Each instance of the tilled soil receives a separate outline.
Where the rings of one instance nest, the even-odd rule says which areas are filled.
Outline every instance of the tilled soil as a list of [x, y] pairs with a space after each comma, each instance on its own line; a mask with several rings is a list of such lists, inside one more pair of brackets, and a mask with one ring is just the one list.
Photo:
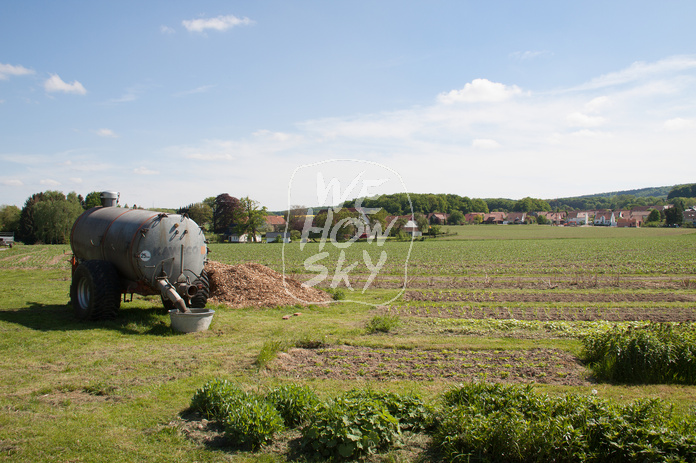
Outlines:
[[578, 359], [568, 352], [554, 349], [508, 350], [469, 350], [447, 349], [438, 350], [374, 348], [339, 345], [316, 349], [293, 348], [286, 353], [279, 354], [272, 367], [275, 374], [299, 379], [312, 378], [350, 380], [414, 380], [425, 381], [439, 379], [466, 381], [482, 380], [499, 382], [565, 385], [589, 385], [588, 372]]
[[552, 290], [532, 292], [500, 292], [488, 291], [474, 292], [442, 291], [435, 292], [407, 291], [403, 296], [403, 301], [463, 301], [486, 302], [586, 302], [590, 303], [599, 302], [692, 302], [696, 301], [696, 294], [677, 293], [637, 292], [560, 292]]
[[492, 319], [505, 320], [509, 319], [531, 321], [605, 321], [614, 322], [637, 321], [668, 322], [696, 322], [696, 307], [681, 308], [677, 307], [671, 308], [658, 307], [654, 308], [628, 307], [596, 307], [592, 308], [578, 307], [566, 307], [510, 308], [502, 306], [498, 307], [459, 307], [425, 306], [412, 307], [404, 306], [395, 306], [391, 308], [390, 313], [402, 316], [433, 318], [464, 319]]
[[255, 307], [274, 307], [300, 304], [302, 305], [326, 303], [331, 300], [331, 296], [323, 291], [308, 286], [296, 280], [260, 264], [251, 262], [235, 265], [230, 265], [210, 260], [206, 265], [205, 269], [209, 276], [210, 284], [210, 296], [208, 300], [215, 304], [223, 304], [232, 308]]

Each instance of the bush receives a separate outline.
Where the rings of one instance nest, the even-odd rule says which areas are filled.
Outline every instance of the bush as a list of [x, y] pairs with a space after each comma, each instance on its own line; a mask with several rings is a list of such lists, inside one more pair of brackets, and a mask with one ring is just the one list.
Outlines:
[[693, 417], [679, 421], [673, 417], [672, 409], [659, 400], [640, 400], [622, 406], [593, 396], [568, 395], [557, 397], [536, 393], [529, 387], [470, 384], [448, 391], [443, 397], [444, 405], [433, 436], [433, 446], [441, 452], [443, 459], [448, 461], [563, 462], [629, 462], [696, 461], [696, 438], [693, 433], [696, 421]]
[[367, 323], [366, 328], [368, 334], [372, 334], [376, 332], [380, 332], [387, 333], [398, 326], [400, 324], [400, 320], [398, 316], [394, 315], [385, 315], [381, 316], [375, 316]]
[[623, 383], [663, 383], [696, 385], [696, 330], [690, 326], [652, 323], [641, 328], [615, 328], [611, 331], [589, 335], [583, 339], [583, 358], [589, 365], [598, 379]]
[[236, 385], [226, 380], [217, 378], [208, 382], [194, 393], [191, 403], [191, 408], [199, 412], [208, 419], [221, 421], [228, 413], [233, 403], [243, 399], [247, 394]]
[[283, 420], [279, 412], [269, 403], [259, 397], [250, 394], [232, 406], [227, 415], [222, 421], [227, 439], [231, 444], [242, 448], [257, 449], [262, 445], [271, 442], [275, 434], [284, 429]]
[[342, 288], [333, 288], [329, 287], [324, 290], [326, 292], [331, 295], [333, 299], [337, 301], [342, 300], [344, 300], [346, 296], [346, 291]]
[[355, 389], [346, 393], [346, 397], [352, 399], [363, 399], [372, 400], [382, 405], [392, 416], [398, 420], [400, 429], [405, 430], [409, 430], [415, 432], [422, 431], [428, 428], [432, 417], [432, 410], [423, 401], [419, 396], [405, 395], [389, 392], [380, 392], [367, 389]]
[[390, 447], [400, 440], [400, 433], [398, 422], [380, 402], [367, 398], [353, 398], [341, 397], [334, 400], [319, 404], [315, 409], [311, 422], [302, 429], [301, 447], [308, 453], [318, 459], [356, 459], [369, 454], [373, 454], [379, 450]]
[[266, 396], [266, 400], [279, 412], [283, 419], [285, 426], [292, 428], [306, 421], [313, 408], [320, 402], [316, 393], [307, 387], [294, 385], [285, 385], [277, 388], [273, 390]]
[[224, 427], [226, 439], [233, 445], [244, 448], [256, 449], [273, 438], [274, 434], [283, 429], [283, 420], [278, 412], [273, 406], [254, 394], [246, 392], [229, 381], [216, 378], [210, 381], [195, 392], [190, 406], [208, 418], [218, 422]]

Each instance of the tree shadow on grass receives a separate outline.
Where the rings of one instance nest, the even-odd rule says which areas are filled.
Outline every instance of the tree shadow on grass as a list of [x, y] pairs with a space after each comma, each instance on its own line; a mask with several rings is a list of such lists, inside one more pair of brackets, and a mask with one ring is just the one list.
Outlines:
[[54, 305], [35, 302], [28, 302], [28, 307], [0, 310], [0, 321], [12, 323], [39, 331], [77, 331], [99, 329], [115, 330], [124, 334], [137, 335], [172, 336], [181, 334], [172, 330], [163, 308], [154, 307], [150, 308], [120, 308], [116, 319], [99, 321], [81, 321], [76, 319], [71, 305]]

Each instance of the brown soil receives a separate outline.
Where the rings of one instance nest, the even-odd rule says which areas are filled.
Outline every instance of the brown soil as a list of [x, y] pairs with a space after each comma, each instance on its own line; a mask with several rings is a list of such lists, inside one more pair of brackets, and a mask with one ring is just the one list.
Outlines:
[[631, 321], [676, 322], [696, 322], [696, 307], [682, 308], [675, 307], [671, 308], [601, 307], [567, 307], [511, 308], [502, 306], [496, 307], [451, 307], [421, 306], [417, 307], [397, 306], [390, 309], [391, 313], [403, 316], [435, 318], [480, 319], [510, 319], [530, 321], [608, 321], [612, 322]]
[[[515, 277], [510, 275], [504, 276], [477, 276], [467, 277], [451, 276], [409, 277], [407, 284], [407, 289], [470, 289], [474, 290], [509, 289], [563, 289], [568, 290], [610, 288], [625, 290], [653, 290], [657, 289], [672, 290], [696, 289], [696, 280], [693, 276], [679, 277], [621, 275], [616, 274], [603, 276], [583, 274], [576, 275], [563, 275], [547, 277]], [[392, 289], [403, 288], [404, 284], [403, 278], [399, 278], [392, 275], [383, 275], [378, 277], [371, 283], [370, 288], [384, 289]], [[355, 287], [365, 283], [368, 275], [355, 275], [350, 278], [351, 285]], [[310, 274], [296, 274], [297, 279], [307, 280], [315, 276]]]
[[210, 261], [205, 267], [210, 279], [210, 294], [209, 301], [216, 304], [223, 304], [232, 308], [255, 307], [274, 307], [301, 304], [301, 305], [325, 303], [331, 300], [331, 296], [320, 290], [308, 286], [296, 280], [260, 264], [251, 262], [237, 265], [231, 265]]
[[498, 292], [488, 291], [474, 292], [442, 291], [435, 292], [407, 291], [403, 296], [403, 301], [435, 301], [439, 302], [448, 301], [497, 302], [586, 302], [590, 303], [603, 302], [613, 303], [620, 302], [696, 302], [696, 294], [677, 293], [633, 292], [602, 292], [598, 293], [576, 292], [560, 292], [552, 290], [528, 293], [520, 292]]
[[577, 358], [565, 351], [553, 349], [511, 350], [429, 350], [356, 347], [342, 345], [317, 349], [305, 349], [295, 348], [280, 354], [271, 367], [275, 374], [299, 379], [380, 380], [426, 380], [445, 379], [455, 381], [467, 381], [482, 380], [499, 382], [567, 385], [588, 385], [587, 371]]

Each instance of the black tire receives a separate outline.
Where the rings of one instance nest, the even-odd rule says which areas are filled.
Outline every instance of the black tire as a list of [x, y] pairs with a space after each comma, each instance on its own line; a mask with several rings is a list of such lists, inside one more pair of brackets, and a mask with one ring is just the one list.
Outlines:
[[71, 303], [76, 317], [81, 320], [99, 320], [116, 318], [120, 305], [121, 294], [118, 274], [114, 266], [107, 261], [89, 260], [78, 265], [73, 275], [70, 290]]
[[202, 269], [199, 279], [194, 282], [194, 285], [198, 287], [197, 293], [191, 298], [191, 308], [204, 308], [206, 304], [209, 297], [210, 289], [209, 278], [206, 271]]

